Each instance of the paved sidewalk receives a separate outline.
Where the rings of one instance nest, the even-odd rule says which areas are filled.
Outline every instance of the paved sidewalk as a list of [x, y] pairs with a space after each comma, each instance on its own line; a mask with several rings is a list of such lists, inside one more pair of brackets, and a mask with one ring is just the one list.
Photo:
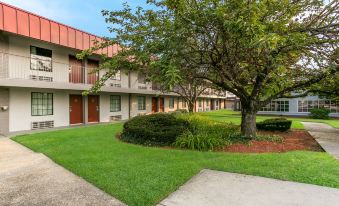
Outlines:
[[325, 151], [332, 155], [338, 160], [339, 160], [339, 129], [334, 128], [329, 125], [323, 123], [305, 122], [301, 122], [303, 123], [305, 127], [309, 132], [316, 140], [322, 147]]
[[7, 138], [0, 138], [0, 205], [23, 205], [28, 206], [32, 205], [36, 206], [55, 205], [62, 206], [67, 205], [71, 206], [94, 205], [110, 206], [114, 205], [124, 205], [123, 203], [100, 190], [94, 186], [55, 163], [42, 154], [36, 153]]
[[339, 200], [339, 189], [324, 187], [313, 185], [278, 180], [267, 178], [245, 175], [230, 173], [208, 170], [202, 170], [201, 172], [160, 203], [158, 206], [245, 206], [329, 206], [338, 206]]

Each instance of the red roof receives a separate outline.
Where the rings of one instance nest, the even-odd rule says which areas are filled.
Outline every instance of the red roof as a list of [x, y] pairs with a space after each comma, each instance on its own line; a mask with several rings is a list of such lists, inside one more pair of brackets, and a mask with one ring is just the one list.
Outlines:
[[[6, 31], [12, 33], [36, 39], [71, 48], [81, 50], [88, 49], [93, 45], [95, 40], [99, 42], [103, 40], [102, 38], [91, 34], [63, 24], [54, 21], [10, 5], [0, 2], [0, 30]], [[110, 46], [102, 50], [102, 53], [106, 54], [110, 57], [114, 54], [116, 54], [118, 50], [118, 46]]]

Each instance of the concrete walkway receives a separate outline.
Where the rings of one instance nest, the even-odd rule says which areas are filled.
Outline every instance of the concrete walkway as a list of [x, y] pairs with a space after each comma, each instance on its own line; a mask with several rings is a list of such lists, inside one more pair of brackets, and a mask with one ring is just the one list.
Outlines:
[[267, 178], [245, 175], [230, 173], [208, 170], [202, 170], [201, 172], [160, 203], [159, 206], [246, 206], [321, 206], [338, 206], [339, 200], [339, 189], [330, 188], [313, 185], [278, 180]]
[[305, 127], [309, 132], [316, 140], [322, 147], [325, 151], [332, 155], [338, 160], [339, 160], [339, 129], [336, 129], [326, 124], [322, 123], [306, 122], [301, 122], [303, 123]]
[[42, 154], [36, 153], [7, 138], [0, 138], [0, 205], [26, 205], [39, 205], [43, 206], [48, 205], [55, 205], [62, 206], [67, 205], [71, 206], [94, 205], [100, 205], [105, 206], [110, 205], [124, 205], [124, 204], [105, 193], [62, 167], [58, 165]]

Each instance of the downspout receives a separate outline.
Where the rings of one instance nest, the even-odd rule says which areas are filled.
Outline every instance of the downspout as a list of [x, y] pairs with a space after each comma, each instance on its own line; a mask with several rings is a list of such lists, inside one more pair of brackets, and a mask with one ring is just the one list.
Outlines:
[[[131, 117], [131, 106], [132, 108], [131, 103], [131, 95], [129, 92], [128, 96], [129, 94], [128, 99], [128, 114], [129, 112], [128, 117], [129, 120]], [[131, 73], [129, 70], [128, 75], [128, 88], [131, 88]]]

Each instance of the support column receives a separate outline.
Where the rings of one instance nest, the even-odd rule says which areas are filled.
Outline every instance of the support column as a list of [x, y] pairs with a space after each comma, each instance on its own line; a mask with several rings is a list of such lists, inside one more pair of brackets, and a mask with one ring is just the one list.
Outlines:
[[88, 96], [83, 96], [83, 110], [84, 108], [83, 115], [84, 115], [83, 118], [85, 124], [88, 124]]
[[4, 136], [8, 135], [9, 131], [9, 93], [9, 89], [7, 88], [0, 88], [0, 126], [0, 135], [4, 135]]

